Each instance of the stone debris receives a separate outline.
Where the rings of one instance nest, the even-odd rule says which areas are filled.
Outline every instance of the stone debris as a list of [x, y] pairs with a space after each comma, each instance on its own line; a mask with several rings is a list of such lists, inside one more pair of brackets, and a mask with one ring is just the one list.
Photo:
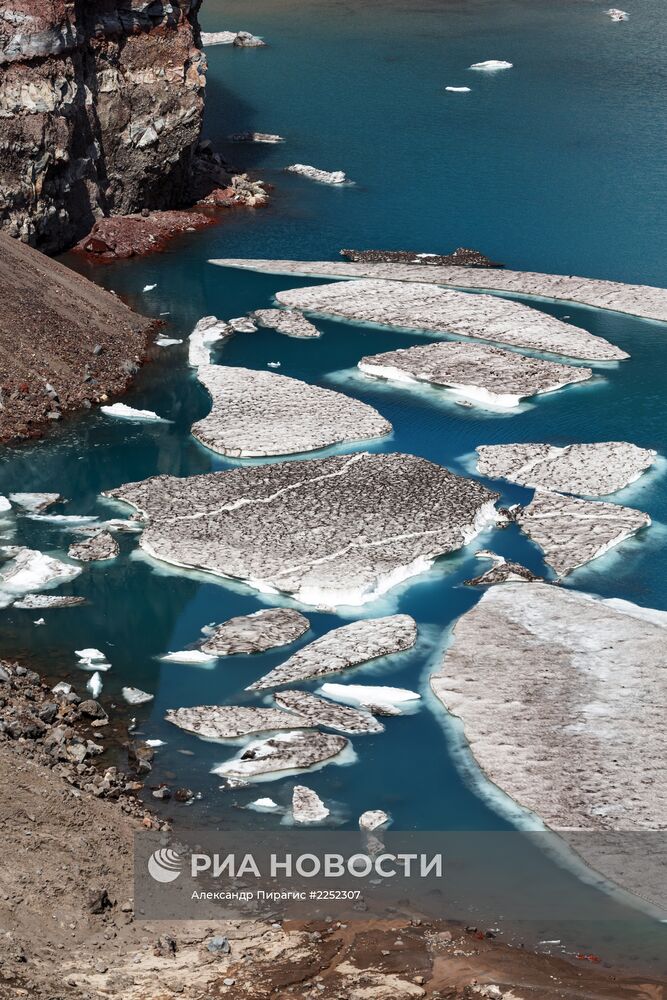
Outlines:
[[339, 185], [352, 183], [348, 179], [344, 171], [339, 170], [335, 171], [327, 171], [308, 165], [298, 163], [290, 166], [286, 167], [286, 171], [298, 174], [320, 183], [332, 185]]
[[510, 582], [531, 582], [544, 580], [522, 565], [513, 561], [509, 561], [493, 552], [485, 550], [481, 550], [475, 554], [478, 558], [491, 559], [493, 566], [477, 577], [464, 581], [465, 585], [472, 586], [488, 586]]
[[78, 606], [86, 603], [86, 598], [75, 596], [59, 596], [43, 594], [29, 594], [17, 601], [12, 606], [17, 609], [29, 609], [29, 610], [46, 608], [51, 609]]
[[205, 739], [215, 740], [236, 738], [265, 731], [292, 730], [301, 726], [310, 727], [309, 721], [297, 715], [273, 708], [238, 707], [234, 706], [197, 706], [168, 710], [165, 716], [166, 720], [184, 730]]
[[117, 542], [109, 532], [101, 531], [88, 539], [70, 546], [68, 552], [68, 557], [86, 562], [87, 561], [107, 560], [117, 557], [120, 550]]
[[219, 765], [212, 769], [212, 773], [225, 777], [249, 779], [286, 770], [290, 771], [305, 769], [331, 761], [349, 746], [349, 741], [341, 736], [321, 733], [317, 731], [309, 732], [298, 731], [278, 734], [271, 738], [257, 741], [249, 745], [237, 758]]
[[294, 822], [303, 824], [320, 822], [330, 816], [330, 811], [314, 790], [302, 785], [296, 785], [293, 790], [292, 801], [292, 814]]
[[307, 618], [295, 610], [288, 608], [270, 608], [261, 610], [248, 615], [234, 617], [208, 631], [207, 638], [201, 645], [201, 651], [219, 656], [261, 653], [296, 641], [308, 631], [310, 624]]
[[245, 132], [235, 133], [227, 136], [227, 141], [235, 143], [253, 143], [276, 144], [285, 141], [281, 135], [251, 131]]
[[234, 332], [228, 323], [220, 320], [213, 316], [206, 316], [199, 320], [188, 339], [188, 362], [191, 367], [197, 367], [210, 364], [211, 358], [211, 347], [230, 338]]
[[146, 703], [152, 700], [155, 696], [135, 687], [126, 686], [122, 688], [122, 694], [125, 701], [132, 705], [138, 705]]
[[565, 576], [577, 568], [604, 554], [609, 550], [651, 523], [649, 515], [638, 510], [610, 503], [589, 501], [538, 490], [532, 502], [517, 514], [517, 522], [525, 533], [543, 550], [545, 560], [559, 576]]
[[388, 814], [381, 810], [367, 810], [359, 817], [359, 825], [360, 829], [370, 832], [374, 831], [389, 824], [390, 818]]
[[322, 607], [365, 604], [404, 580], [425, 571], [437, 556], [459, 549], [498, 517], [493, 502], [498, 497], [480, 484], [416, 456], [397, 453], [359, 454], [271, 464], [189, 477], [159, 476], [111, 490], [107, 496], [126, 502], [140, 511], [146, 524], [139, 545], [153, 557], [172, 564], [203, 570], [244, 581], [264, 593], [280, 591], [289, 593], [302, 603]]
[[523, 399], [539, 394], [552, 392], [568, 385], [589, 380], [593, 374], [590, 368], [568, 366], [492, 347], [460, 342], [440, 342], [363, 357], [357, 366], [365, 374], [393, 381], [426, 383], [450, 389], [472, 400], [502, 407], [517, 407]]
[[360, 705], [374, 714], [385, 715], [401, 715], [400, 705], [419, 701], [422, 697], [417, 693], [406, 689], [375, 685], [364, 685], [342, 684], [326, 682], [321, 687], [318, 693], [335, 700]]
[[124, 420], [140, 422], [167, 423], [172, 422], [150, 410], [133, 408], [123, 403], [114, 403], [113, 405], [100, 406], [100, 411], [107, 416]]
[[521, 485], [559, 492], [589, 496], [604, 496], [612, 494], [635, 481], [654, 464], [657, 455], [656, 451], [625, 442], [576, 443], [563, 447], [540, 443], [529, 443], [483, 446], [477, 448], [479, 474], [494, 478], [503, 478]]
[[[427, 266], [442, 265], [501, 268], [503, 264], [495, 262], [480, 252], [474, 249], [459, 247], [449, 254], [445, 255], [430, 253], [406, 251], [362, 250], [342, 249], [339, 255], [349, 262], [378, 263], [422, 264]], [[469, 92], [470, 88], [466, 87], [457, 88], [448, 87], [444, 89], [460, 92]]]
[[320, 331], [299, 310], [281, 309], [262, 309], [251, 312], [251, 316], [259, 326], [275, 330], [280, 333], [290, 337], [306, 339], [311, 338], [317, 338], [321, 336]]
[[211, 259], [212, 264], [276, 274], [296, 274], [303, 277], [356, 278], [378, 278], [396, 281], [414, 282], [490, 291], [575, 303], [600, 309], [606, 309], [663, 322], [667, 321], [667, 289], [568, 275], [557, 275], [492, 268], [473, 270], [466, 267], [393, 263], [388, 264], [339, 261], [308, 261], [237, 259]]
[[529, 306], [493, 295], [472, 295], [419, 282], [401, 282], [365, 279], [279, 291], [275, 296], [280, 305], [331, 318], [442, 335], [456, 335], [493, 342], [506, 346], [563, 355], [579, 359], [605, 361], [623, 359], [628, 355], [605, 340]]
[[417, 624], [409, 615], [394, 615], [376, 619], [365, 619], [334, 629], [299, 650], [286, 661], [249, 686], [246, 690], [259, 690], [339, 672], [381, 657], [406, 650], [414, 646], [417, 638]]
[[244, 368], [204, 365], [198, 368], [197, 377], [210, 393], [213, 404], [210, 414], [192, 426], [192, 434], [204, 445], [217, 453], [235, 457], [261, 457], [291, 454], [321, 449], [337, 444], [365, 440], [386, 435], [392, 432], [391, 424], [369, 405], [338, 392], [274, 373]]
[[294, 712], [312, 726], [320, 726], [351, 734], [379, 733], [384, 731], [384, 726], [375, 720], [371, 714], [330, 702], [305, 691], [289, 690], [274, 694], [274, 701], [289, 712]]
[[9, 498], [13, 504], [25, 510], [35, 513], [45, 510], [63, 499], [61, 495], [57, 493], [22, 493], [10, 493]]
[[[530, 586], [511, 584], [486, 590], [479, 602], [458, 620], [439, 672], [431, 676], [431, 687], [448, 711], [462, 720], [471, 751], [487, 779], [553, 829], [563, 831], [578, 853], [604, 874], [651, 899], [657, 885], [650, 883], [649, 847], [638, 831], [664, 831], [667, 825], [667, 786], [664, 781], [664, 720], [667, 709], [667, 673], [663, 667], [667, 625], [667, 613], [536, 582]], [[604, 842], [593, 834], [603, 831], [627, 831], [614, 842], [619, 851], [603, 852]]]

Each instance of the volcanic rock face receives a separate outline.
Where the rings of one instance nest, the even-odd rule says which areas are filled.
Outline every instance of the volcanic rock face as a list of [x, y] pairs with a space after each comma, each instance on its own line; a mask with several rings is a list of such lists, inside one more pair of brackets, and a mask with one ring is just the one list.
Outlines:
[[135, 0], [72, 0], [18, 0], [0, 13], [0, 116], [4, 122], [0, 152], [0, 224], [12, 235], [51, 251], [62, 249], [86, 234], [98, 216], [128, 213], [139, 208], [168, 208], [183, 202], [187, 193], [202, 121], [205, 58], [198, 46], [199, 33], [196, 18], [199, 0], [161, 0], [148, 4]]
[[402, 581], [426, 570], [437, 556], [459, 549], [496, 518], [494, 495], [483, 486], [418, 457], [401, 454], [358, 454], [298, 462], [284, 462], [185, 478], [162, 476], [113, 489], [108, 495], [137, 507], [147, 523], [139, 545], [152, 556], [175, 565], [207, 570], [224, 577], [241, 579], [263, 592], [280, 591], [293, 594], [303, 603], [318, 606], [357, 605], [366, 603]]

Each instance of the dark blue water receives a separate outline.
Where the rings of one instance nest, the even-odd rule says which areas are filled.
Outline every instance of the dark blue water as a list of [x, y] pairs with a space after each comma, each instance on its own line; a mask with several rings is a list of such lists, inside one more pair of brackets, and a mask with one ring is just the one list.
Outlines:
[[[342, 2], [208, 2], [203, 16], [205, 29], [245, 28], [266, 36], [272, 46], [262, 50], [210, 49], [207, 133], [227, 155], [276, 185], [266, 209], [228, 213], [217, 227], [179, 239], [162, 255], [87, 272], [147, 314], [167, 314], [168, 335], [185, 336], [205, 313], [227, 318], [271, 303], [276, 290], [310, 282], [221, 269], [206, 262], [213, 257], [335, 258], [342, 246], [404, 247], [434, 252], [472, 245], [512, 266], [667, 284], [665, 167], [660, 145], [667, 119], [661, 49], [667, 39], [660, 3], [647, 2], [623, 25], [610, 22], [596, 3], [440, 3]], [[89, 569], [59, 593], [84, 593], [87, 607], [45, 613], [46, 626], [34, 627], [35, 612], [2, 610], [3, 654], [20, 656], [81, 687], [87, 677], [77, 667], [73, 649], [91, 645], [107, 651], [113, 669], [104, 676], [104, 696], [116, 699], [127, 682], [156, 694], [154, 702], [136, 711], [140, 733], [168, 741], [157, 754], [153, 779], [193, 787], [203, 797], [193, 807], [168, 806], [166, 814], [224, 826], [275, 824], [276, 820], [240, 809], [260, 793], [288, 803], [293, 779], [226, 793], [209, 769], [237, 751], [184, 734], [162, 721], [166, 708], [195, 704], [256, 703], [242, 689], [283, 659], [286, 652], [222, 659], [210, 669], [157, 662], [162, 653], [195, 643], [204, 625], [266, 606], [250, 589], [158, 567], [136, 557], [136, 539], [123, 537], [121, 558]], [[322, 339], [299, 342], [268, 331], [231, 340], [217, 356], [220, 363], [258, 367], [280, 360], [281, 373], [346, 391], [373, 404], [394, 424], [395, 434], [376, 449], [410, 451], [469, 475], [469, 456], [478, 444], [531, 440], [554, 442], [626, 439], [663, 452], [667, 405], [667, 327], [607, 313], [542, 304], [543, 309], [602, 335], [631, 353], [630, 361], [596, 368], [596, 382], [560, 392], [508, 415], [462, 408], [436, 391], [387, 388], [350, 374], [362, 355], [426, 341], [421, 337], [322, 321]], [[418, 714], [388, 721], [385, 734], [354, 739], [357, 762], [308, 774], [307, 783], [335, 805], [335, 821], [352, 828], [364, 808], [386, 808], [398, 829], [502, 830], [511, 828], [511, 815], [476, 792], [457, 767], [457, 740], [427, 693], [426, 679], [453, 621], [479, 598], [463, 581], [481, 570], [473, 551], [486, 546], [546, 574], [539, 552], [513, 527], [488, 534], [360, 613], [375, 616], [390, 610], [410, 613], [418, 620], [422, 639], [413, 652], [356, 670], [349, 680], [419, 688], [426, 700]], [[114, 513], [98, 499], [101, 490], [161, 472], [182, 476], [233, 466], [194, 442], [188, 428], [208, 410], [209, 402], [178, 347], [162, 350], [126, 399], [130, 405], [153, 409], [174, 423], [152, 426], [115, 422], [97, 413], [74, 419], [44, 442], [0, 453], [0, 491], [57, 489], [67, 498], [66, 513]], [[660, 468], [617, 497], [650, 512], [654, 526], [570, 579], [569, 586], [667, 609], [663, 564], [667, 482]], [[570, 931], [567, 946], [602, 951], [608, 933], [607, 957], [649, 964], [665, 949], [658, 927], [639, 919], [619, 932], [613, 924]], [[297, 161], [347, 172], [357, 185], [336, 191], [283, 173], [282, 166]], [[71, 539], [61, 528], [19, 518], [16, 540], [60, 554]], [[224, 146], [226, 133], [247, 129], [280, 132], [289, 140], [279, 147]], [[508, 58], [516, 68], [490, 77], [465, 70], [472, 61]], [[350, 618], [308, 611], [314, 638]], [[527, 491], [491, 482], [506, 503], [526, 499]], [[445, 85], [469, 85], [471, 94], [445, 94]], [[570, 875], [562, 874], [564, 892], [575, 892]], [[609, 918], [628, 917], [609, 903]]]

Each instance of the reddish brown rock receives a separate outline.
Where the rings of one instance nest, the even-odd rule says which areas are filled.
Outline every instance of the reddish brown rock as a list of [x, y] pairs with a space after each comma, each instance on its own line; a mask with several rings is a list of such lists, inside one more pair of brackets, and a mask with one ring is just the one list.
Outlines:
[[216, 222], [215, 216], [201, 211], [183, 211], [152, 212], [146, 216], [136, 214], [120, 217], [111, 217], [102, 219], [95, 223], [90, 233], [76, 245], [75, 250], [102, 261], [111, 261], [161, 251], [171, 238], [182, 233], [203, 228]]

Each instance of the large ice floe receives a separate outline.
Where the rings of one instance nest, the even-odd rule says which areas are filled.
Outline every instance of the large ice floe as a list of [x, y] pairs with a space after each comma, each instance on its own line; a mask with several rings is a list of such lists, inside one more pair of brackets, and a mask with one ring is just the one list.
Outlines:
[[62, 583], [73, 579], [81, 573], [81, 567], [69, 564], [36, 550], [20, 546], [1, 546], [0, 556], [5, 556], [7, 561], [0, 565], [0, 607], [6, 607], [20, 597], [33, 591], [57, 586]]
[[271, 372], [235, 367], [205, 365], [198, 368], [197, 376], [211, 396], [213, 405], [210, 414], [193, 425], [192, 434], [206, 446], [217, 453], [233, 457], [265, 457], [299, 453], [325, 448], [335, 444], [371, 439], [391, 433], [391, 424], [369, 405], [341, 393]]
[[43, 511], [62, 499], [61, 495], [57, 493], [43, 493], [15, 492], [8, 495], [11, 502], [20, 508], [34, 513]]
[[489, 267], [477, 268], [447, 264], [421, 264], [417, 263], [346, 261], [309, 261], [246, 259], [211, 259], [212, 264], [275, 274], [293, 274], [301, 277], [348, 278], [378, 278], [396, 281], [416, 282], [484, 291], [496, 291], [514, 295], [570, 302], [601, 309], [606, 309], [663, 322], [667, 321], [667, 289], [570, 275], [557, 275]]
[[459, 342], [439, 342], [364, 357], [357, 365], [364, 374], [402, 383], [426, 383], [447, 388], [471, 400], [497, 407], [517, 407], [523, 399], [542, 393], [549, 393], [571, 384], [586, 381], [593, 376], [590, 368], [568, 366], [488, 346]]
[[275, 774], [280, 777], [280, 772], [301, 770], [327, 763], [340, 755], [349, 745], [349, 741], [344, 737], [331, 734], [324, 734], [316, 730], [279, 733], [270, 738], [253, 742], [236, 758], [219, 765], [212, 769], [212, 773], [234, 779], [248, 779]]
[[397, 584], [426, 570], [438, 556], [459, 549], [498, 518], [493, 504], [497, 496], [478, 483], [418, 457], [399, 453], [357, 454], [304, 461], [284, 462], [184, 478], [161, 476], [113, 489], [108, 495], [141, 510], [146, 523], [139, 545], [151, 556], [177, 566], [209, 571], [220, 576], [242, 580], [262, 592], [288, 592], [303, 604], [319, 606], [361, 605], [373, 600]]
[[562, 447], [541, 443], [528, 443], [482, 446], [477, 447], [479, 474], [494, 478], [502, 478], [524, 486], [588, 496], [606, 496], [623, 488], [636, 480], [654, 463], [657, 454], [654, 450], [641, 448], [629, 442], [613, 442], [577, 443]]
[[276, 299], [281, 305], [317, 315], [389, 327], [422, 331], [443, 335], [454, 334], [509, 346], [588, 360], [608, 361], [626, 358], [627, 354], [604, 339], [529, 306], [491, 295], [474, 295], [423, 283], [365, 279], [286, 290], [276, 293]]
[[108, 531], [100, 531], [84, 541], [75, 543], [69, 547], [68, 557], [84, 562], [113, 559], [119, 554], [119, 545]]
[[280, 333], [291, 337], [304, 339], [321, 337], [320, 331], [299, 310], [277, 309], [260, 309], [253, 312], [251, 316], [259, 326], [275, 330]]
[[265, 731], [294, 730], [301, 726], [309, 726], [308, 722], [296, 715], [274, 708], [240, 707], [231, 706], [197, 706], [168, 710], [165, 719], [182, 729], [205, 739], [214, 740], [232, 739]]
[[[664, 666], [664, 651], [667, 640], [667, 613], [540, 583], [492, 587], [474, 608], [459, 618], [440, 670], [431, 677], [432, 690], [448, 710], [461, 719], [469, 748], [488, 780], [554, 830], [563, 831], [577, 851], [598, 870], [633, 891], [652, 893], [648, 848], [639, 831], [662, 831], [662, 848], [667, 821], [667, 788], [664, 758], [664, 722], [667, 712], [667, 671]], [[593, 832], [630, 831], [615, 839], [616, 857]], [[588, 831], [575, 838], [569, 831]]]
[[204, 317], [198, 321], [188, 339], [188, 362], [191, 367], [196, 367], [209, 364], [211, 360], [211, 352], [214, 345], [220, 343], [234, 335], [231, 325], [211, 315]]
[[310, 626], [308, 619], [294, 609], [286, 608], [266, 608], [248, 615], [234, 617], [221, 624], [207, 630], [207, 638], [201, 645], [201, 651], [219, 656], [259, 653], [294, 642], [307, 632]]
[[417, 637], [417, 628], [415, 620], [407, 615], [394, 615], [382, 618], [359, 620], [332, 630], [299, 650], [286, 661], [249, 686], [246, 690], [259, 690], [340, 672], [378, 658], [409, 649], [415, 644]]
[[289, 690], [274, 694], [274, 700], [278, 705], [290, 712], [294, 712], [313, 726], [319, 725], [339, 731], [352, 734], [375, 733], [383, 732], [384, 728], [370, 713], [343, 706], [318, 697], [308, 692], [297, 690]]
[[559, 576], [564, 576], [581, 566], [600, 556], [651, 523], [650, 515], [635, 509], [611, 503], [590, 501], [541, 490], [537, 490], [531, 503], [518, 514], [517, 521], [524, 532], [543, 550], [545, 560]]

